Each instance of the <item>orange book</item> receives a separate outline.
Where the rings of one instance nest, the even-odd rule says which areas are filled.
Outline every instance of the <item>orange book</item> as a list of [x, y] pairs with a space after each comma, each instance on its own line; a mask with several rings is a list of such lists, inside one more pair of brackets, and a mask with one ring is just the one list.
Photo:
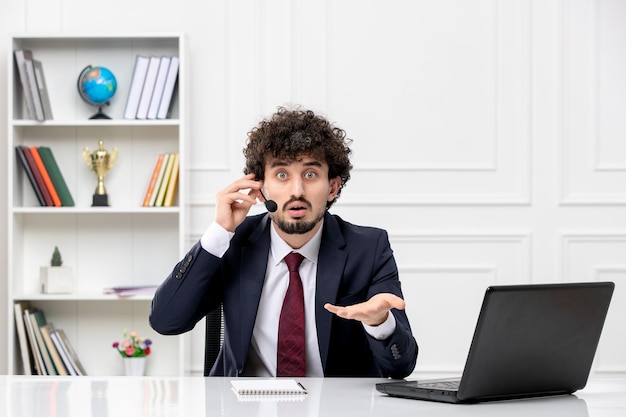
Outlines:
[[165, 154], [159, 154], [147, 189], [143, 202], [144, 207], [150, 206], [150, 201], [154, 191], [158, 178], [159, 174], [164, 158]]
[[39, 170], [43, 180], [50, 195], [52, 199], [54, 206], [58, 207], [62, 205], [60, 198], [55, 188], [47, 170], [42, 160], [37, 147], [33, 145], [30, 149], [34, 160]]

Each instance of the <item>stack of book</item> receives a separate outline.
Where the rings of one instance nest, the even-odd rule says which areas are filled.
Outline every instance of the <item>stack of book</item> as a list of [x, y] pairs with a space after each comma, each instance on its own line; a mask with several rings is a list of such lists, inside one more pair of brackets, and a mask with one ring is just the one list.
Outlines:
[[168, 117], [173, 96], [177, 83], [179, 68], [179, 58], [175, 56], [149, 56], [137, 55], [128, 97], [124, 115], [125, 119], [164, 119]]
[[23, 370], [25, 375], [48, 375], [77, 376], [88, 375], [62, 328], [55, 328], [52, 323], [47, 321], [43, 310], [31, 306], [28, 301], [19, 301], [14, 304], [15, 319]]
[[19, 49], [14, 51], [15, 62], [21, 83], [22, 89], [24, 96], [24, 102], [30, 119], [41, 121], [53, 119], [52, 114], [51, 106], [43, 72], [43, 68], [41, 62], [33, 58], [33, 54], [31, 50]]
[[142, 205], [145, 207], [156, 206], [164, 206], [166, 207], [173, 206], [176, 198], [176, 190], [178, 182], [179, 164], [179, 153], [164, 153], [158, 155], [145, 193]]
[[74, 201], [50, 148], [45, 146], [36, 147], [16, 146], [15, 150], [18, 161], [22, 166], [29, 180], [41, 206], [74, 206]]

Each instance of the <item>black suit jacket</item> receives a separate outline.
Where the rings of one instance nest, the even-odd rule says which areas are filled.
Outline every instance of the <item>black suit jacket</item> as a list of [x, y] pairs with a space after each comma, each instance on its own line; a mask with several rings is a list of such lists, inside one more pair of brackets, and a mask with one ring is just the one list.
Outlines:
[[[386, 292], [403, 297], [396, 264], [385, 230], [354, 225], [326, 212], [317, 269], [315, 310], [319, 350], [325, 376], [355, 376], [404, 378], [412, 372], [416, 363], [418, 348], [404, 311], [392, 310], [397, 322], [395, 333], [381, 342], [368, 335], [360, 322], [340, 318], [322, 308], [325, 303], [346, 306], [366, 301], [375, 294]], [[238, 376], [244, 369], [264, 281], [270, 246], [270, 220], [267, 214], [248, 216], [237, 229], [228, 250], [221, 259], [203, 250], [199, 242], [195, 244], [156, 291], [151, 307], [150, 324], [158, 333], [169, 335], [180, 334], [190, 330], [211, 310], [222, 303], [224, 311], [224, 344], [210, 375]]]

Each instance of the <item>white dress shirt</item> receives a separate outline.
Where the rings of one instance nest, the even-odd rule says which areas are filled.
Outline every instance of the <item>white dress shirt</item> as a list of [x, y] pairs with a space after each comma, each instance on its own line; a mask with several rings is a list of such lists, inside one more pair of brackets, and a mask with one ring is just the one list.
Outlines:
[[[278, 330], [280, 313], [289, 282], [289, 271], [283, 259], [288, 253], [294, 251], [278, 234], [272, 224], [271, 231], [271, 242], [264, 284], [258, 309], [249, 352], [243, 375], [252, 376], [272, 377], [276, 376]], [[299, 270], [303, 286], [305, 310], [305, 332], [307, 377], [324, 377], [317, 336], [315, 314], [315, 294], [317, 263], [323, 225], [322, 226], [309, 242], [296, 251], [304, 256]], [[215, 256], [222, 257], [228, 248], [234, 233], [227, 231], [213, 221], [200, 240], [203, 249]], [[395, 329], [396, 323], [393, 314], [389, 314], [387, 321], [378, 326], [363, 325], [367, 333], [380, 340], [389, 337]]]

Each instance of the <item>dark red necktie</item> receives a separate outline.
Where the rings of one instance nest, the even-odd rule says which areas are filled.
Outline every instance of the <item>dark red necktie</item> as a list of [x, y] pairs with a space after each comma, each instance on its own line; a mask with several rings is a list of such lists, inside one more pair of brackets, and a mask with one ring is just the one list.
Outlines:
[[303, 259], [303, 255], [293, 252], [284, 258], [289, 270], [290, 281], [284, 300], [280, 316], [277, 351], [277, 371], [276, 376], [306, 376], [305, 339], [305, 316], [304, 307], [303, 288], [299, 272], [299, 267]]

